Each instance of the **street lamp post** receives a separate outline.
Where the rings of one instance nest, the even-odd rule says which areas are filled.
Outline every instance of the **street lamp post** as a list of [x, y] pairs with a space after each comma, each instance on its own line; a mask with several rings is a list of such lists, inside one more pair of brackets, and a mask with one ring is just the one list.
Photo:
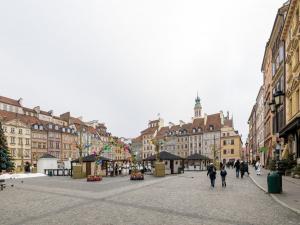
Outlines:
[[275, 149], [276, 158], [275, 156], [276, 163], [277, 168], [278, 166], [279, 157], [280, 147], [279, 141], [277, 138], [279, 138], [279, 129], [278, 112], [278, 108], [283, 104], [284, 98], [284, 93], [281, 91], [275, 91], [277, 92], [273, 95], [274, 99], [269, 103], [271, 110], [271, 111], [275, 116], [275, 120], [276, 134], [276, 141], [277, 143]]

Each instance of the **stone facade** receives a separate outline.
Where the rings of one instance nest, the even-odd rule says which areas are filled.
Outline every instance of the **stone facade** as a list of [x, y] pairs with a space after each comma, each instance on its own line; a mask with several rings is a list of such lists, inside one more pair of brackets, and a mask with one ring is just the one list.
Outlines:
[[284, 23], [281, 37], [284, 41], [285, 45], [285, 61], [286, 73], [285, 78], [286, 91], [285, 98], [286, 106], [285, 104], [286, 114], [286, 125], [282, 131], [280, 132], [280, 136], [284, 138], [287, 145], [290, 153], [294, 153], [297, 160], [300, 164], [300, 128], [299, 124], [300, 120], [300, 100], [299, 96], [300, 84], [300, 41], [300, 2], [297, 0], [291, 0], [286, 16], [285, 22]]

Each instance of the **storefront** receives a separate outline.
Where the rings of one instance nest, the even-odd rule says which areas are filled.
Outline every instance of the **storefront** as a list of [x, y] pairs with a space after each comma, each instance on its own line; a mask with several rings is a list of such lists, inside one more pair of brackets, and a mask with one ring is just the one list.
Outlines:
[[280, 133], [280, 137], [284, 138], [284, 141], [287, 146], [287, 148], [289, 152], [289, 154], [294, 154], [295, 159], [297, 159], [297, 164], [300, 164], [300, 117], [296, 118], [284, 127], [284, 128]]

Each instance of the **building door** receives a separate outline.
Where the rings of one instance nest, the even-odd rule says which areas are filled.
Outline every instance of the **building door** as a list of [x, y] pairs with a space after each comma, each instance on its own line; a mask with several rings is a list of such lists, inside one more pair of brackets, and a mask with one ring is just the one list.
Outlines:
[[87, 177], [89, 175], [91, 175], [91, 162], [86, 162], [86, 173]]
[[174, 174], [174, 160], [170, 160], [170, 166], [171, 174]]

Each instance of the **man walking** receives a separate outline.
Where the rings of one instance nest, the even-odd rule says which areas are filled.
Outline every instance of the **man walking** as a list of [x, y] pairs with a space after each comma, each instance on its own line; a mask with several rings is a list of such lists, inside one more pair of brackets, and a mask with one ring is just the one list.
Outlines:
[[215, 185], [216, 173], [216, 167], [212, 164], [214, 163], [210, 163], [209, 167], [208, 168], [207, 177], [209, 174], [209, 177], [211, 182], [211, 186], [213, 189]]
[[240, 167], [240, 163], [239, 159], [235, 162], [234, 167], [236, 170], [236, 178], [239, 178]]
[[226, 187], [226, 180], [227, 172], [225, 168], [225, 166], [223, 166], [220, 173], [222, 181], [222, 187]]

